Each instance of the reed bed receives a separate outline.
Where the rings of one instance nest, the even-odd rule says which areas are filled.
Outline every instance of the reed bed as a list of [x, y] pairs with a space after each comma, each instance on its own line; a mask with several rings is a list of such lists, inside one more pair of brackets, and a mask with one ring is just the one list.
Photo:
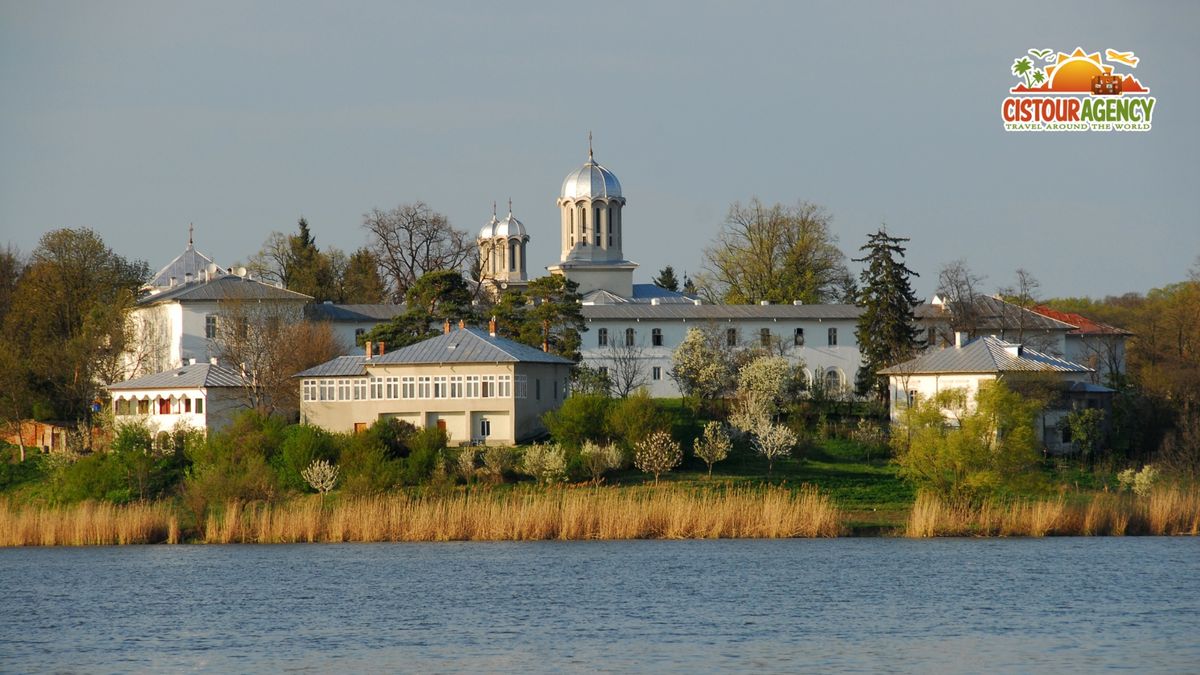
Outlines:
[[207, 543], [564, 540], [635, 539], [834, 537], [842, 533], [841, 514], [829, 498], [808, 487], [797, 492], [778, 488], [698, 492], [664, 489], [595, 488], [583, 490], [556, 489], [495, 494], [482, 490], [449, 495], [419, 496], [400, 494], [347, 500], [326, 505], [316, 496], [276, 505], [230, 503], [221, 515], [210, 515], [205, 525], [203, 539]]
[[170, 505], [165, 503], [140, 503], [128, 505], [117, 505], [100, 502], [88, 502], [62, 507], [15, 507], [7, 501], [0, 501], [0, 546], [70, 546], [178, 543], [180, 534], [178, 519]]
[[1006, 503], [986, 502], [981, 505], [954, 504], [924, 493], [918, 496], [905, 528], [904, 536], [918, 538], [945, 536], [1110, 536], [1137, 535], [1200, 535], [1200, 487], [1163, 486], [1144, 497], [1128, 494], [1101, 493], [1090, 498], [1069, 500], [1064, 497], [1042, 500], [1031, 500]]

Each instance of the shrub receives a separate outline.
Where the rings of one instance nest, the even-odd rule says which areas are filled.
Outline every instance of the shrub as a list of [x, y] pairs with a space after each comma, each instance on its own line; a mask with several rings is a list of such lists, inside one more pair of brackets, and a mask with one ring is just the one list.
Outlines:
[[206, 513], [210, 506], [223, 505], [231, 501], [272, 500], [279, 492], [278, 476], [270, 465], [283, 441], [285, 426], [281, 420], [251, 410], [237, 417], [230, 426], [221, 432], [211, 435], [206, 442], [196, 443], [186, 451], [191, 463], [184, 484], [185, 501], [198, 519]]
[[323, 459], [316, 459], [300, 473], [309, 486], [323, 495], [333, 490], [337, 483], [339, 470], [337, 466]]
[[343, 443], [340, 455], [340, 465], [342, 481], [342, 492], [354, 496], [374, 495], [390, 489], [401, 482], [406, 460], [392, 458], [385, 444], [375, 435], [367, 433], [343, 438]]
[[583, 465], [591, 477], [593, 484], [598, 485], [603, 479], [603, 474], [607, 471], [619, 468], [623, 461], [623, 453], [615, 445], [609, 444], [601, 446], [588, 440], [580, 452], [580, 458]]
[[557, 444], [535, 444], [526, 448], [522, 464], [522, 472], [533, 477], [540, 483], [547, 484], [566, 480], [567, 459], [565, 449]]
[[303, 476], [303, 472], [317, 460], [323, 460], [330, 463], [338, 460], [339, 449], [333, 435], [321, 428], [305, 425], [296, 425], [287, 429], [274, 463], [282, 486], [289, 489], [304, 490], [312, 484]]
[[623, 399], [615, 401], [608, 410], [607, 421], [608, 437], [619, 440], [624, 448], [631, 451], [643, 440], [654, 432], [669, 428], [672, 419], [659, 406], [655, 400], [643, 389]]
[[730, 437], [723, 424], [716, 421], [710, 421], [705, 425], [702, 437], [695, 439], [694, 450], [696, 456], [707, 464], [709, 478], [711, 478], [713, 464], [723, 460], [728, 456], [732, 446]]
[[394, 418], [380, 418], [369, 427], [365, 433], [371, 442], [380, 446], [388, 457], [392, 459], [407, 457], [410, 451], [410, 445], [414, 436], [418, 433], [418, 428], [408, 422]]
[[484, 472], [495, 482], [503, 482], [505, 474], [513, 470], [516, 463], [516, 453], [514, 448], [496, 446], [487, 448], [483, 453], [483, 464]]
[[558, 410], [547, 412], [543, 417], [543, 422], [556, 442], [568, 447], [579, 449], [586, 440], [603, 441], [607, 436], [606, 425], [607, 413], [612, 401], [605, 396], [576, 394], [567, 398]]
[[682, 449], [679, 443], [673, 439], [669, 433], [664, 431], [659, 431], [651, 434], [637, 445], [635, 456], [635, 464], [640, 471], [653, 474], [656, 486], [661, 473], [668, 472], [679, 465], [683, 458]]
[[785, 425], [768, 423], [755, 430], [753, 443], [757, 452], [768, 460], [768, 475], [772, 474], [774, 460], [789, 455], [797, 441], [796, 434]]
[[476, 475], [477, 471], [476, 465], [478, 457], [480, 453], [477, 448], [469, 447], [460, 448], [456, 461], [456, 468], [458, 473], [465, 481], [469, 481]]
[[1138, 496], [1144, 497], [1149, 495], [1159, 476], [1158, 470], [1152, 465], [1145, 465], [1141, 470], [1136, 472], [1131, 468], [1121, 471], [1117, 476], [1119, 484], [1122, 489], [1131, 490]]

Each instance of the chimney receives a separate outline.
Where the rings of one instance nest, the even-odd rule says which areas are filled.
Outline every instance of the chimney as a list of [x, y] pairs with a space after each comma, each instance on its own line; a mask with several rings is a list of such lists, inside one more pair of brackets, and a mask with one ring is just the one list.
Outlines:
[[193, 278], [193, 274], [190, 272], [186, 272], [184, 276], [184, 280], [185, 284], [189, 284], [192, 282]]
[[542, 351], [546, 353], [550, 352], [549, 351], [549, 345], [547, 341], [542, 342]]
[[448, 318], [444, 320], [443, 331], [444, 334], [449, 334], [451, 329], [451, 324]]
[[169, 279], [169, 287], [173, 287], [176, 285], [177, 279], [175, 276], [170, 276]]
[[214, 356], [209, 358], [209, 362], [210, 360], [210, 364], [215, 366], [218, 365], [218, 358]]
[[495, 337], [497, 329], [496, 318], [495, 316], [492, 316], [489, 322], [489, 332], [490, 336]]
[[378, 342], [378, 355], [380, 356], [384, 355], [385, 351], [385, 344], [383, 341], [379, 341], [381, 342]]
[[769, 300], [763, 300], [758, 303], [762, 306], [767, 306], [771, 305], [771, 301]]
[[955, 347], [960, 348], [964, 347], [969, 341], [969, 333], [962, 331], [955, 331]]
[[365, 358], [369, 361], [372, 357], [372, 350], [373, 344], [371, 341], [367, 341], [363, 344], [365, 344]]
[[703, 304], [703, 303], [702, 299], [698, 298], [693, 299], [693, 305], [699, 306]]
[[459, 324], [459, 330], [464, 330], [466, 327], [465, 323], [465, 319], [460, 319]]

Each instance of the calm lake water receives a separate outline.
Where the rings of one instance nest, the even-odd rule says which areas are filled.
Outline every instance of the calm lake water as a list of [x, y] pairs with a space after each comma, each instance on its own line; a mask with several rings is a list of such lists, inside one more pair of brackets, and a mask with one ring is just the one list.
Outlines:
[[0, 670], [100, 672], [160, 671], [488, 671], [747, 671], [1090, 672], [1105, 670], [1200, 672], [1200, 538], [1057, 538], [910, 541], [895, 539], [586, 542], [0, 549]]

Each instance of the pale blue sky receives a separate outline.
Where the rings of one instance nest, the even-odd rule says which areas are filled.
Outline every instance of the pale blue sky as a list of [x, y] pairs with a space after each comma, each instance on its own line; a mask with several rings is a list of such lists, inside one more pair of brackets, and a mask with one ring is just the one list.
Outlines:
[[[647, 281], [665, 263], [694, 274], [730, 203], [757, 195], [767, 201], [811, 200], [827, 207], [848, 256], [881, 222], [911, 239], [909, 259], [921, 294], [931, 293], [941, 264], [962, 256], [995, 287], [1009, 282], [1017, 266], [1040, 277], [1045, 295], [1100, 295], [1147, 289], [1183, 279], [1200, 253], [1200, 128], [1197, 124], [1200, 3], [711, 3], [326, 3], [4, 2], [0, 4], [0, 239], [29, 252], [44, 231], [65, 226], [92, 226], [117, 252], [160, 266], [184, 248], [189, 221], [196, 224], [197, 247], [227, 264], [250, 257], [272, 230], [292, 231], [300, 214], [308, 218], [320, 244], [351, 250], [365, 243], [362, 213], [420, 199], [447, 215], [455, 226], [474, 232], [508, 196], [531, 233], [531, 272], [558, 259], [557, 196], [562, 178], [586, 159], [586, 132], [595, 132], [596, 159], [618, 174], [625, 190], [626, 256], [642, 264], [634, 280]], [[998, 116], [1013, 59], [1035, 46], [1067, 51], [1133, 50], [1142, 59], [1135, 73], [1157, 99], [1153, 131], [1141, 134], [1009, 134]]]

